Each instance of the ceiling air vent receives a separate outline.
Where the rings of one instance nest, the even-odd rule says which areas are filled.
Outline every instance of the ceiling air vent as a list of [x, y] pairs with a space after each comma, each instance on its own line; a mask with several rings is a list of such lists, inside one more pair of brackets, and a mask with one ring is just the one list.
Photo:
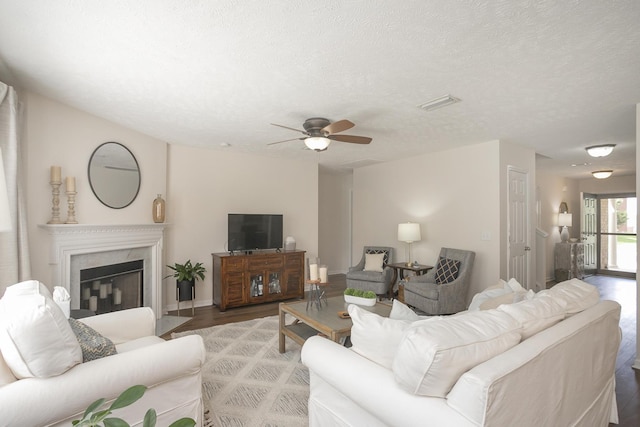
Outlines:
[[422, 104], [418, 105], [418, 107], [426, 111], [429, 111], [444, 107], [461, 101], [461, 100], [450, 95], [446, 95], [439, 98], [434, 99]]

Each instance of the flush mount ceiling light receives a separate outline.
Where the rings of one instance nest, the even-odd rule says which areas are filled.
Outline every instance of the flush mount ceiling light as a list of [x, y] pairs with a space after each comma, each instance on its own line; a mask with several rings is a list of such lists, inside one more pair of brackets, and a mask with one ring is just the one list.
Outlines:
[[418, 105], [418, 107], [426, 111], [429, 111], [444, 107], [461, 101], [461, 100], [450, 95], [445, 95], [445, 96], [431, 100], [425, 103]]
[[587, 147], [586, 150], [589, 155], [593, 157], [604, 157], [610, 155], [616, 145], [614, 144], [602, 144], [604, 145], [599, 145]]
[[592, 174], [595, 178], [600, 179], [605, 179], [611, 176], [613, 172], [612, 170], [601, 170], [599, 171], [593, 171]]
[[310, 137], [303, 140], [305, 145], [310, 149], [317, 151], [325, 151], [331, 142], [330, 138], [320, 137]]

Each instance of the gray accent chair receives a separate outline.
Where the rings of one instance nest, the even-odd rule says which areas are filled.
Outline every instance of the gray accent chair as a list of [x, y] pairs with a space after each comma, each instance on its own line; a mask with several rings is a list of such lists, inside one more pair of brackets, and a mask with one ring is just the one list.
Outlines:
[[466, 298], [470, 282], [471, 274], [475, 257], [475, 252], [465, 250], [446, 248], [442, 248], [439, 257], [461, 261], [456, 279], [448, 283], [437, 284], [435, 279], [437, 266], [424, 275], [412, 277], [404, 285], [404, 303], [414, 307], [430, 315], [439, 315], [456, 313], [466, 309]]
[[[361, 260], [357, 265], [350, 267], [346, 275], [346, 286], [350, 288], [360, 289], [365, 291], [370, 290], [380, 296], [384, 295], [388, 295], [393, 284], [391, 282], [393, 278], [393, 269], [386, 266], [393, 262], [393, 254], [394, 250], [392, 247], [372, 246], [364, 246], [363, 253]], [[365, 255], [368, 253], [385, 253], [382, 272], [368, 271], [364, 271], [365, 261]]]

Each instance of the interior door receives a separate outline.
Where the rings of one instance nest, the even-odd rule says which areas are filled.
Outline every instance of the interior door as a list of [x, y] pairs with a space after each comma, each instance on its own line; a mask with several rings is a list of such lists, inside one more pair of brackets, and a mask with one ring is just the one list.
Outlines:
[[591, 275], [595, 274], [597, 267], [598, 254], [597, 245], [597, 200], [596, 195], [587, 193], [581, 193], [581, 236], [584, 247], [584, 275]]
[[524, 287], [529, 289], [531, 284], [529, 280], [530, 248], [530, 243], [528, 209], [528, 173], [514, 168], [509, 167], [508, 174], [509, 185], [508, 194], [508, 278], [514, 278]]

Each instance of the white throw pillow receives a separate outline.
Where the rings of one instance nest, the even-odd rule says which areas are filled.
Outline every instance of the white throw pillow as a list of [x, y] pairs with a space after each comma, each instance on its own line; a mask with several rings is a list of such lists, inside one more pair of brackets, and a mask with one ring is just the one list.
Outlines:
[[469, 312], [463, 315], [444, 318], [437, 321], [426, 320], [414, 322], [405, 333], [392, 364], [394, 377], [401, 387], [414, 394], [438, 397], [445, 397], [461, 375], [473, 367], [520, 343], [519, 323], [512, 317], [496, 310]]
[[398, 346], [402, 338], [405, 331], [413, 322], [412, 320], [402, 320], [383, 317], [368, 311], [354, 304], [350, 304], [348, 309], [353, 325], [351, 331], [351, 341], [352, 345], [351, 349], [362, 356], [390, 370]]
[[578, 313], [597, 304], [600, 299], [600, 295], [598, 289], [594, 286], [576, 278], [555, 284], [552, 288], [537, 293], [535, 297], [541, 297], [547, 295], [553, 296], [553, 298], [565, 300], [566, 304], [566, 311], [567, 317]]
[[380, 253], [378, 254], [365, 254], [365, 260], [364, 271], [369, 271], [382, 272], [383, 270], [384, 257], [385, 253]]
[[10, 286], [6, 289], [3, 297], [17, 296], [24, 295], [42, 295], [46, 296], [50, 298], [52, 297], [51, 293], [47, 287], [39, 281], [33, 280], [28, 280]]
[[392, 303], [392, 308], [390, 313], [389, 318], [395, 320], [403, 320], [414, 321], [426, 319], [430, 319], [436, 317], [442, 317], [440, 316], [427, 316], [419, 315], [410, 308], [405, 304], [396, 299], [394, 299]]
[[522, 326], [521, 334], [523, 340], [528, 338], [549, 327], [559, 322], [565, 318], [566, 303], [562, 300], [549, 296], [545, 297], [541, 297], [519, 302], [514, 304], [504, 304], [497, 308], [497, 310], [507, 313], [518, 321]]
[[498, 283], [474, 295], [470, 304], [468, 308], [469, 311], [475, 311], [480, 309], [481, 304], [488, 300], [496, 298], [512, 292], [511, 288], [508, 285], [504, 280], [500, 279]]
[[0, 350], [7, 364], [18, 379], [34, 377], [44, 378], [59, 375], [82, 361], [82, 353], [78, 342], [66, 318], [59, 307], [49, 296], [38, 293], [23, 293], [12, 290], [0, 300]]

